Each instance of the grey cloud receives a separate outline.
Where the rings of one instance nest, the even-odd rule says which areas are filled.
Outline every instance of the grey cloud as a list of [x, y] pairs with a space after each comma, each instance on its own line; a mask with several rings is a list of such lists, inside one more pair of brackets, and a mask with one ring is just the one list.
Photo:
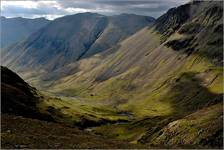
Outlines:
[[182, 4], [187, 2], [189, 0], [88, 0], [84, 1], [80, 0], [72, 1], [68, 1], [58, 0], [58, 2], [62, 7], [67, 8], [72, 8], [70, 7], [77, 8], [92, 9], [92, 10], [96, 9], [101, 10], [110, 10], [111, 14], [128, 13], [142, 14], [151, 16], [155, 17], [159, 17], [161, 15], [170, 8], [175, 7]]
[[[170, 8], [175, 7], [182, 4], [190, 0], [55, 0], [55, 2], [57, 2], [60, 7], [60, 9], [53, 7], [48, 4], [44, 4], [42, 3], [36, 8], [24, 8], [17, 6], [11, 6], [5, 7], [3, 11], [2, 10], [2, 15], [8, 16], [12, 17], [13, 15], [16, 16], [31, 16], [52, 15], [56, 15], [60, 16], [70, 14], [73, 13], [66, 10], [70, 8], [75, 8], [85, 10], [87, 11], [100, 13], [106, 15], [113, 15], [123, 13], [130, 13], [135, 14], [152, 16], [156, 18], [163, 14], [165, 12]], [[40, 1], [36, 1], [37, 3]]]

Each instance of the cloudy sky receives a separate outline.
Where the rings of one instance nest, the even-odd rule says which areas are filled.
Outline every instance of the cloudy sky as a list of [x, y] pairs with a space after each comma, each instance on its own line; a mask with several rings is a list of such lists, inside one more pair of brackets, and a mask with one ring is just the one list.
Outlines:
[[20, 1], [10, 0], [1, 0], [1, 15], [7, 17], [20, 17], [31, 18], [44, 17], [48, 19], [52, 19], [66, 15], [74, 14], [78, 13], [87, 12], [93, 12], [102, 14], [107, 15], [114, 15], [122, 13], [130, 13], [144, 15], [152, 16], [156, 18], [167, 11], [170, 8], [178, 6], [185, 3], [190, 0], [31, 0], [33, 1], [27, 0]]

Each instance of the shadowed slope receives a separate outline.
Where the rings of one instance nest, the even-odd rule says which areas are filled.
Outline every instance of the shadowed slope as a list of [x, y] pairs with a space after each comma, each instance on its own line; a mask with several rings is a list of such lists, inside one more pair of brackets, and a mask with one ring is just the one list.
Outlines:
[[4, 114], [8, 114], [21, 115], [26, 117], [35, 118], [54, 121], [53, 120], [50, 116], [49, 116], [45, 114], [41, 114], [37, 108], [37, 104], [41, 101], [43, 97], [39, 95], [39, 94], [36, 90], [36, 89], [30, 86], [22, 79], [15, 73], [8, 69], [8, 68], [1, 66], [1, 112]]

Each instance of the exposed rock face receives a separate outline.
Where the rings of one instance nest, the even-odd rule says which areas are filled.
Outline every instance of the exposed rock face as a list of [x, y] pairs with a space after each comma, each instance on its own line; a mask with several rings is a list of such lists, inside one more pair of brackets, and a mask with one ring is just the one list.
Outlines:
[[179, 29], [181, 25], [185, 23], [190, 17], [190, 4], [185, 4], [187, 5], [183, 5], [177, 8], [172, 8], [166, 13], [157, 19], [155, 23], [155, 28], [158, 32], [164, 36], [162, 40], [163, 41], [165, 41], [167, 37], [168, 37], [172, 34], [178, 29]]

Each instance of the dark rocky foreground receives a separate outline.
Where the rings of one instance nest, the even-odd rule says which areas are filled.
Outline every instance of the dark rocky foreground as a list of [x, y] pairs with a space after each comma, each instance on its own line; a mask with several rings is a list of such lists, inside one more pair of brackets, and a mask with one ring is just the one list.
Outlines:
[[61, 148], [65, 149], [66, 148], [74, 148], [78, 149], [89, 148], [99, 148], [103, 149], [116, 148], [144, 148], [140, 145], [130, 144], [124, 141], [107, 139], [107, 138], [97, 135], [92, 134], [92, 133], [77, 129], [78, 128], [72, 128], [56, 123], [42, 121], [35, 119], [24, 118], [20, 116], [7, 115], [3, 114], [1, 118], [1, 131], [2, 129], [1, 138], [1, 148], [12, 149], [17, 149], [22, 148], [20, 149], [29, 148], [38, 149], [42, 148], [46, 149], [47, 148], [57, 149]]

